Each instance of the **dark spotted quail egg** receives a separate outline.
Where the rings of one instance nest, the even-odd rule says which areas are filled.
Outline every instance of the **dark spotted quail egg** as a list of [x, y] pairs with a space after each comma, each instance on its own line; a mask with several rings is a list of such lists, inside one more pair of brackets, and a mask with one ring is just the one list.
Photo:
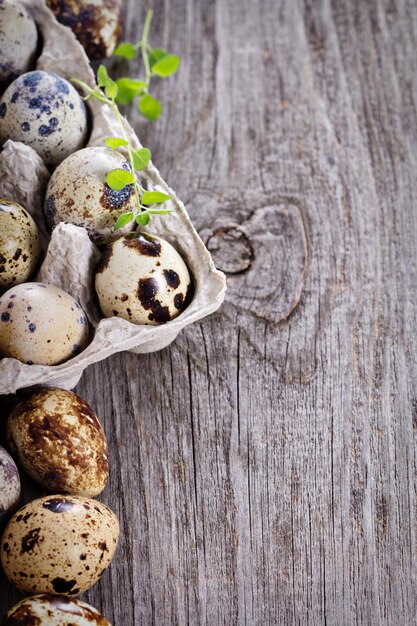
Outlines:
[[48, 594], [41, 594], [24, 599], [14, 606], [7, 614], [2, 626], [106, 626], [111, 626], [110, 622], [99, 613], [96, 609], [89, 605], [76, 599], [58, 595]]
[[24, 6], [13, 0], [2, 0], [0, 3], [0, 83], [4, 83], [15, 78], [24, 72], [28, 71], [33, 63], [37, 48], [38, 37], [36, 25], [32, 17]]
[[20, 496], [20, 480], [17, 468], [12, 458], [6, 450], [0, 446], [0, 529], [5, 521], [8, 515], [12, 513], [17, 506]]
[[56, 165], [73, 152], [83, 147], [85, 143], [87, 134], [87, 117], [85, 105], [76, 90], [69, 82], [52, 72], [40, 71], [33, 71], [20, 76], [7, 88], [0, 101], [0, 144], [4, 143], [8, 139], [19, 141], [32, 147], [48, 165]]
[[121, 0], [47, 0], [47, 4], [60, 22], [71, 28], [85, 49], [90, 59], [99, 59], [110, 56], [113, 52], [122, 29], [121, 19], [122, 5]]
[[134, 233], [122, 237], [106, 247], [96, 271], [95, 286], [102, 312], [106, 317], [117, 316], [137, 324], [157, 324], [164, 323], [176, 317], [189, 303], [191, 295], [191, 280], [187, 267], [182, 258], [170, 243], [154, 235]]
[[1, 296], [0, 303], [0, 355], [7, 357], [12, 357], [29, 364], [55, 365], [63, 362], [81, 352], [88, 342], [89, 334], [88, 321], [80, 305], [66, 292], [52, 285], [39, 283], [24, 283], [10, 289]]
[[31, 216], [22, 206], [15, 202], [4, 198], [0, 198], [0, 291], [4, 290], [13, 285], [27, 281], [35, 271], [40, 254], [40, 246], [37, 226]]
[[95, 243], [100, 244], [111, 240], [132, 229], [135, 224], [134, 219], [121, 231], [114, 232], [114, 225], [120, 214], [132, 210], [135, 205], [135, 199], [133, 185], [128, 185], [121, 190], [117, 191], [110, 189], [106, 182], [106, 175], [109, 170], [118, 168], [129, 170], [129, 166], [126, 160], [119, 152], [103, 147], [88, 147], [69, 156], [55, 171], [50, 180], [47, 191], [45, 205], [45, 214], [47, 222], [51, 228], [60, 222], [70, 223], [86, 228], [90, 237]]
[[20, 591], [27, 593], [51, 593], [76, 596], [90, 588], [101, 576], [110, 563], [117, 546], [119, 534], [119, 525], [115, 514], [105, 505], [95, 500], [79, 496], [55, 495], [34, 500], [17, 511], [6, 526], [0, 546], [1, 562], [6, 575]]
[[96, 496], [104, 489], [108, 476], [107, 444], [104, 432], [96, 414], [84, 400], [74, 393], [65, 390], [53, 388], [46, 388], [35, 392], [16, 406], [9, 417], [7, 427], [7, 434], [9, 447], [23, 469], [35, 480], [52, 491], [70, 493], [76, 495]]

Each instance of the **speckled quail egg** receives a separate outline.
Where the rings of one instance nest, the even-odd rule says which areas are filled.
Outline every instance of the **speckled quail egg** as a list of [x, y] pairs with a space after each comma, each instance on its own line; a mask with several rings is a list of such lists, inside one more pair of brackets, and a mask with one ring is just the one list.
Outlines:
[[112, 169], [122, 169], [129, 170], [129, 166], [126, 160], [119, 152], [103, 147], [88, 147], [71, 155], [57, 168], [52, 176], [47, 189], [45, 205], [45, 214], [48, 225], [52, 227], [60, 222], [72, 223], [78, 226], [85, 227], [91, 239], [97, 244], [105, 243], [133, 229], [135, 223], [134, 219], [123, 229], [115, 233], [113, 227], [119, 215], [132, 210], [135, 205], [135, 198], [133, 185], [128, 185], [119, 191], [113, 190], [106, 184], [106, 173]]
[[0, 551], [1, 562], [6, 575], [20, 591], [28, 593], [52, 593], [76, 596], [90, 588], [101, 576], [110, 563], [117, 546], [119, 534], [119, 525], [115, 514], [104, 504], [95, 500], [79, 496], [55, 495], [35, 500], [24, 506], [11, 518], [3, 534]]
[[90, 59], [99, 59], [111, 56], [114, 50], [122, 29], [122, 4], [121, 0], [47, 0], [47, 4], [60, 22], [71, 28], [85, 49]]
[[46, 388], [35, 392], [16, 406], [9, 417], [7, 427], [8, 446], [20, 465], [33, 479], [52, 491], [89, 496], [96, 496], [103, 490], [108, 478], [107, 444], [104, 432], [96, 414], [86, 402], [73, 392], [54, 388]]
[[33, 71], [20, 76], [7, 88], [0, 101], [0, 143], [3, 144], [8, 139], [21, 142], [32, 147], [48, 165], [56, 165], [66, 158], [71, 153], [83, 147], [87, 136], [87, 115], [84, 103], [74, 87], [66, 80], [54, 73], [43, 71]]
[[122, 237], [106, 247], [96, 270], [95, 285], [102, 312], [106, 317], [117, 316], [137, 324], [162, 324], [174, 318], [189, 304], [191, 296], [191, 279], [186, 265], [182, 258], [172, 245], [157, 236], [143, 233], [132, 233]]
[[93, 607], [85, 603], [75, 599], [60, 595], [46, 594], [42, 594], [25, 598], [8, 611], [3, 626], [111, 626], [110, 622], [105, 618]]
[[13, 285], [27, 281], [35, 271], [40, 255], [40, 247], [38, 230], [34, 221], [30, 215], [22, 206], [15, 202], [4, 198], [0, 198], [0, 291], [4, 290]]
[[14, 461], [8, 452], [4, 448], [0, 446], [0, 528], [1, 528], [7, 517], [16, 508], [19, 501], [21, 488], [20, 483], [20, 479], [18, 471]]
[[25, 7], [21, 4], [13, 0], [2, 0], [0, 3], [0, 82], [3, 83], [14, 79], [21, 74], [28, 71], [35, 59], [38, 40], [37, 28], [33, 18]]
[[40, 283], [24, 283], [8, 290], [0, 297], [0, 355], [7, 357], [13, 357], [28, 364], [56, 365], [65, 361], [82, 351], [88, 342], [89, 334], [89, 328], [88, 321], [82, 308], [72, 297], [64, 291], [52, 285]]

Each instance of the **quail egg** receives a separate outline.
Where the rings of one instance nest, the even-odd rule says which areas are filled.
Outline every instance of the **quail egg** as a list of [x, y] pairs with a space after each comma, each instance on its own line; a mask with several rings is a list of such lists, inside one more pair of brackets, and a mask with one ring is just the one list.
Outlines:
[[174, 318], [188, 305], [191, 298], [191, 279], [186, 265], [182, 258], [172, 245], [157, 236], [143, 233], [131, 233], [120, 238], [106, 247], [96, 270], [95, 286], [102, 312], [106, 317], [117, 316], [137, 324], [162, 324]]
[[110, 57], [114, 50], [122, 30], [122, 4], [121, 0], [47, 0], [47, 4], [61, 23], [71, 28], [91, 59], [100, 59], [106, 57]]
[[102, 575], [110, 563], [117, 546], [119, 534], [119, 525], [115, 514], [104, 504], [95, 500], [79, 496], [55, 495], [34, 500], [17, 511], [6, 526], [1, 542], [0, 557], [5, 574], [16, 586], [20, 591], [27, 593], [51, 593], [76, 596], [90, 588]]
[[89, 605], [73, 598], [50, 594], [40, 594], [22, 600], [11, 609], [7, 613], [3, 626], [111, 626], [110, 622], [99, 613], [96, 609]]
[[0, 446], [0, 528], [1, 528], [7, 517], [17, 506], [20, 496], [20, 480], [17, 468], [12, 458], [6, 450]]
[[55, 365], [65, 361], [81, 352], [88, 342], [89, 334], [88, 321], [82, 308], [72, 297], [64, 291], [52, 285], [40, 283], [24, 283], [10, 289], [3, 294], [0, 300], [0, 355], [7, 357], [13, 357], [28, 364]]
[[73, 392], [54, 388], [47, 388], [36, 391], [15, 407], [8, 419], [7, 434], [9, 447], [21, 466], [33, 479], [52, 491], [89, 496], [96, 496], [104, 489], [108, 476], [107, 444], [104, 432], [96, 414], [86, 402]]
[[91, 239], [97, 244], [107, 242], [131, 230], [135, 224], [134, 219], [121, 231], [114, 232], [114, 225], [119, 215], [132, 210], [135, 205], [135, 198], [133, 185], [128, 185], [121, 190], [116, 191], [111, 189], [106, 182], [106, 175], [109, 170], [118, 168], [129, 170], [129, 166], [126, 160], [119, 152], [103, 147], [88, 147], [69, 156], [55, 171], [48, 185], [45, 204], [45, 216], [50, 228], [62, 221], [85, 227]]
[[14, 79], [21, 74], [28, 71], [35, 59], [37, 47], [38, 39], [37, 29], [33, 18], [22, 4], [13, 0], [2, 0], [0, 3], [0, 82], [3, 83]]
[[33, 71], [20, 76], [7, 88], [0, 101], [0, 143], [3, 144], [8, 139], [19, 141], [32, 147], [48, 165], [56, 165], [73, 152], [83, 147], [87, 136], [87, 116], [85, 106], [81, 98], [73, 86], [63, 78], [51, 72], [41, 71]]
[[0, 198], [0, 291], [13, 285], [27, 281], [35, 271], [40, 254], [40, 247], [38, 230], [34, 221], [30, 215], [22, 206], [15, 202], [4, 198]]

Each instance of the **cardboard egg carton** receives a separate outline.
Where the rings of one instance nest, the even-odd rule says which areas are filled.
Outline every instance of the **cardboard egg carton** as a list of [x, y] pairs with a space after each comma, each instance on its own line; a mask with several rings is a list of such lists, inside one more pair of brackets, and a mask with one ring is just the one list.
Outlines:
[[[216, 311], [224, 299], [226, 284], [224, 274], [215, 268], [210, 255], [193, 226], [183, 204], [162, 178], [152, 162], [142, 172], [147, 188], [161, 191], [172, 196], [167, 203], [175, 212], [153, 218], [150, 230], [170, 242], [183, 257], [193, 277], [194, 293], [192, 302], [178, 317], [163, 325], [156, 326], [136, 325], [119, 318], [103, 318], [97, 304], [94, 288], [94, 275], [100, 252], [90, 240], [85, 229], [68, 224], [61, 223], [49, 234], [46, 228], [43, 210], [43, 201], [50, 174], [40, 158], [31, 148], [21, 143], [7, 140], [0, 155], [0, 195], [14, 200], [23, 205], [33, 216], [39, 228], [44, 255], [44, 259], [38, 274], [33, 280], [56, 285], [72, 295], [83, 307], [91, 324], [91, 342], [83, 352], [62, 364], [54, 366], [29, 365], [12, 358], [0, 359], [0, 394], [15, 393], [18, 389], [37, 385], [52, 386], [70, 389], [76, 385], [87, 366], [120, 351], [144, 353], [160, 350], [170, 344], [184, 327]], [[42, 0], [22, 0], [31, 12], [43, 36], [43, 47], [35, 69], [55, 72], [67, 79], [75, 77], [95, 87], [95, 78], [86, 54], [70, 29], [59, 24]], [[88, 100], [91, 117], [91, 133], [87, 146], [104, 146], [105, 137], [121, 135], [110, 108], [94, 100]], [[134, 147], [141, 148], [140, 141], [126, 120], [125, 127], [129, 140]]]

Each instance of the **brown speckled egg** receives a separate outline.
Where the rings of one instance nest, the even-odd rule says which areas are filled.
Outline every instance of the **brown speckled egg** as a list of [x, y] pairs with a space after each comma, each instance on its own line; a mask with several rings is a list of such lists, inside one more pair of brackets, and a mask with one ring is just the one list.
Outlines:
[[8, 446], [20, 465], [33, 479], [52, 491], [70, 493], [75, 495], [96, 496], [104, 489], [108, 476], [107, 445], [103, 429], [94, 411], [85, 401], [73, 392], [54, 388], [46, 388], [35, 392], [16, 406], [9, 417], [7, 428]]
[[0, 3], [0, 48], [1, 52], [0, 69], [0, 82], [4, 83], [10, 80], [14, 80], [18, 75], [28, 71], [34, 61], [37, 47], [38, 37], [36, 25], [33, 18], [22, 4], [13, 0], [3, 0]]
[[0, 102], [0, 145], [8, 139], [21, 142], [33, 148], [47, 165], [56, 165], [66, 158], [71, 153], [83, 147], [87, 136], [87, 117], [85, 105], [81, 98], [71, 83], [54, 73], [43, 71], [32, 71], [18, 77], [5, 91]]
[[79, 496], [55, 495], [34, 500], [20, 509], [12, 518], [5, 529], [0, 546], [1, 562], [6, 575], [20, 591], [27, 593], [51, 593], [76, 596], [90, 588], [101, 576], [110, 563], [117, 546], [119, 534], [119, 525], [115, 514], [104, 504], [95, 500]]
[[19, 474], [16, 466], [11, 456], [4, 448], [0, 446], [0, 528], [1, 528], [6, 519], [13, 511], [17, 507], [19, 500], [21, 487]]
[[89, 339], [89, 330], [88, 321], [80, 305], [66, 292], [52, 285], [40, 283], [24, 283], [8, 290], [0, 297], [0, 355], [7, 357], [12, 357], [29, 364], [35, 364], [52, 365], [61, 363], [76, 355], [83, 350]]
[[99, 613], [96, 609], [89, 605], [76, 599], [58, 595], [46, 594], [42, 594], [26, 598], [9, 610], [2, 626], [111, 626], [110, 622]]
[[22, 206], [15, 202], [4, 198], [0, 198], [0, 291], [14, 285], [27, 281], [35, 271], [40, 254], [40, 247], [38, 230], [34, 221], [30, 215]]
[[155, 235], [134, 233], [124, 236], [106, 247], [96, 271], [95, 286], [102, 312], [106, 317], [117, 316], [137, 324], [159, 324], [167, 322], [179, 315], [189, 303], [191, 296], [191, 279], [186, 265], [182, 258], [172, 245]]
[[47, 0], [47, 4], [60, 22], [71, 28], [85, 49], [90, 59], [99, 59], [111, 56], [114, 50], [122, 29], [121, 18], [122, 1], [117, 0]]
[[114, 232], [114, 225], [120, 214], [133, 210], [135, 203], [135, 198], [133, 185], [128, 185], [121, 190], [113, 190], [106, 184], [106, 175], [110, 169], [122, 169], [129, 170], [129, 166], [123, 155], [116, 151], [103, 147], [88, 147], [71, 155], [57, 168], [52, 176], [47, 189], [45, 204], [45, 214], [48, 225], [52, 228], [60, 222], [65, 222], [84, 227], [93, 241], [97, 244], [105, 243], [131, 230], [135, 225], [134, 219], [120, 231]]

